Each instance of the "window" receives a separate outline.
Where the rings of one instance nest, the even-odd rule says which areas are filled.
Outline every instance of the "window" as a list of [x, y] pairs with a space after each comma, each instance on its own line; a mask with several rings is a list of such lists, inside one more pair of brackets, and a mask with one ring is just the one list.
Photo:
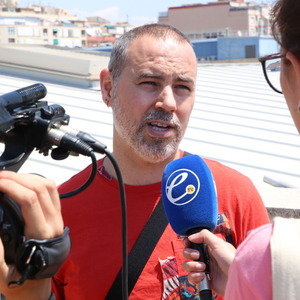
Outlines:
[[7, 31], [8, 29], [8, 35], [14, 35], [15, 33], [15, 28], [13, 27], [8, 27]]

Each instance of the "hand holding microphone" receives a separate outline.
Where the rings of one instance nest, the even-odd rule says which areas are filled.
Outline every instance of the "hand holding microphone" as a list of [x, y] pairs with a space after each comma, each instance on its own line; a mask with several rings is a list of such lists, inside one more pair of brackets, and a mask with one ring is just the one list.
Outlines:
[[[166, 214], [170, 224], [174, 231], [180, 235], [187, 236], [196, 232], [206, 229], [213, 232], [217, 224], [218, 212], [218, 205], [215, 186], [212, 174], [204, 161], [197, 155], [190, 155], [174, 161], [168, 164], [164, 171], [162, 181], [162, 198]], [[209, 267], [209, 260], [206, 249], [205, 243], [198, 244], [192, 243], [193, 248], [196, 248], [201, 253], [199, 261], [206, 263], [206, 276], [200, 285], [200, 296], [202, 300], [212, 299], [212, 294], [210, 286]]]
[[183, 268], [188, 272], [190, 272], [188, 276], [190, 281], [196, 283], [200, 282], [203, 277], [204, 268], [202, 267], [196, 262], [199, 258], [199, 254], [196, 254], [194, 250], [191, 247], [191, 243], [197, 243], [195, 244], [205, 243], [209, 249], [210, 263], [210, 268], [212, 281], [211, 281], [213, 290], [217, 292], [220, 295], [224, 295], [227, 281], [229, 268], [235, 256], [236, 250], [234, 246], [215, 235], [207, 230], [203, 230], [191, 235], [184, 240], [185, 248], [183, 253], [185, 258], [195, 261], [187, 261], [183, 263]]

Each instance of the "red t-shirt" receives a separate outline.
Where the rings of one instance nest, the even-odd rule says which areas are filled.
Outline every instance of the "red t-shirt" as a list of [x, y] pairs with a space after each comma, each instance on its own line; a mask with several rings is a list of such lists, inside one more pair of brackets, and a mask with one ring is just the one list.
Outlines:
[[[122, 251], [121, 234], [121, 214], [119, 188], [116, 180], [110, 178], [103, 173], [102, 160], [98, 164], [99, 169], [96, 178], [88, 188], [76, 196], [62, 200], [62, 211], [65, 225], [70, 228], [72, 243], [72, 250], [67, 260], [53, 281], [53, 289], [58, 299], [83, 300], [104, 299], [121, 267], [121, 255]], [[205, 160], [212, 172], [216, 183], [218, 198], [219, 222], [216, 230], [223, 238], [237, 246], [244, 240], [248, 231], [261, 225], [269, 222], [267, 212], [257, 191], [249, 179], [234, 170], [214, 161]], [[198, 292], [188, 283], [186, 274], [182, 268], [183, 257], [182, 253], [183, 247], [182, 239], [178, 237], [168, 225], [140, 276], [129, 298], [130, 300], [145, 299], [197, 299]], [[161, 182], [149, 185], [141, 186], [125, 185], [127, 207], [128, 229], [128, 249], [130, 250], [155, 207], [161, 196]], [[73, 190], [81, 185], [88, 178], [90, 171], [90, 166], [59, 187], [61, 193]]]

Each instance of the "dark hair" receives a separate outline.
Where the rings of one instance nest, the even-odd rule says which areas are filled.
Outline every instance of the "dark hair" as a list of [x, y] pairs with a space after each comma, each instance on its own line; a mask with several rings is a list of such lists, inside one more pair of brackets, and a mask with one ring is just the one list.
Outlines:
[[280, 46], [287, 50], [288, 50], [297, 55], [300, 55], [300, 0], [277, 0], [271, 11], [271, 25], [273, 36]]
[[108, 67], [112, 75], [113, 79], [117, 81], [125, 65], [127, 57], [127, 51], [130, 45], [135, 39], [146, 36], [164, 39], [168, 37], [173, 37], [178, 43], [186, 42], [191, 44], [184, 34], [177, 29], [171, 26], [163, 24], [148, 24], [141, 26], [137, 27], [127, 32], [118, 39], [116, 41], [114, 45], [112, 50]]

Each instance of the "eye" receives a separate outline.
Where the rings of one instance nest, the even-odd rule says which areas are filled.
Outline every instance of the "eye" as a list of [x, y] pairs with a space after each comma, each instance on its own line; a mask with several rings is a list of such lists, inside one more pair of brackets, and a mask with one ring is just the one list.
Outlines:
[[188, 95], [192, 93], [193, 89], [192, 85], [186, 84], [182, 83], [184, 84], [178, 84], [174, 86], [176, 87], [174, 87], [178, 94], [184, 95]]
[[182, 84], [178, 84], [177, 86], [176, 84], [176, 88], [186, 90], [191, 91], [191, 88], [187, 85]]
[[143, 81], [138, 84], [140, 85], [146, 85], [153, 86], [157, 86], [157, 83], [154, 81]]

